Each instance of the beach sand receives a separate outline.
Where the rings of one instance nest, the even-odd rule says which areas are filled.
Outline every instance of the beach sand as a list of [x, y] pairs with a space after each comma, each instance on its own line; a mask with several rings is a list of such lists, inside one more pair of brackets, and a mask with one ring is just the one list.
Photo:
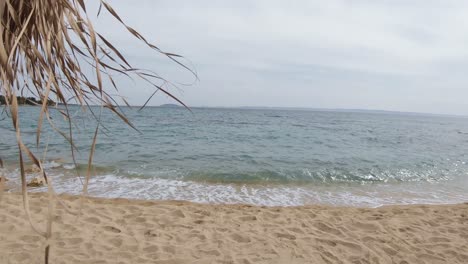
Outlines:
[[[186, 263], [409, 263], [468, 263], [468, 204], [446, 205], [389, 206], [378, 208], [348, 208], [315, 206], [289, 207], [264, 207], [244, 205], [211, 205], [172, 201], [141, 201], [135, 200], [86, 198], [80, 218], [65, 211], [63, 205], [57, 205], [54, 217], [53, 236], [50, 241], [51, 247], [50, 263], [163, 263], [167, 264]], [[26, 219], [19, 194], [4, 194], [0, 206], [0, 263], [43, 263], [45, 239], [34, 232]], [[42, 194], [31, 194], [31, 210], [35, 224], [44, 229], [47, 209], [46, 195]], [[79, 198], [75, 196], [59, 196], [72, 211], [79, 209]]]

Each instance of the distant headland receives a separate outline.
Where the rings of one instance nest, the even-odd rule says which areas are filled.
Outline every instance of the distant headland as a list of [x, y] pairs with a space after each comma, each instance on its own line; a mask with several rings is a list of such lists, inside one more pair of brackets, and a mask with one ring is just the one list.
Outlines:
[[183, 106], [176, 104], [163, 104], [157, 107], [168, 108], [183, 108]]
[[[17, 100], [19, 105], [31, 105], [33, 106], [42, 105], [42, 100], [37, 100], [37, 99], [33, 97], [29, 97], [17, 96]], [[5, 96], [1, 95], [0, 96], [0, 105], [6, 105], [6, 100]], [[56, 104], [57, 103], [52, 100], [48, 99], [47, 101], [47, 105], [51, 106], [55, 106]]]

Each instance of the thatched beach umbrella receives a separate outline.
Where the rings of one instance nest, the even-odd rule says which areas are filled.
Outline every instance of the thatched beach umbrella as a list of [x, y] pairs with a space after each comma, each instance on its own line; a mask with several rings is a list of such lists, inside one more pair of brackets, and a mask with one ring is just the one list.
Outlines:
[[[21, 139], [21, 123], [18, 108], [17, 96], [25, 94], [34, 96], [42, 100], [41, 110], [37, 120], [37, 145], [40, 144], [42, 123], [44, 119], [50, 122], [53, 128], [73, 145], [72, 125], [69, 131], [63, 132], [55, 128], [49, 115], [48, 99], [54, 99], [64, 107], [57, 109], [71, 124], [71, 117], [68, 112], [68, 104], [70, 99], [82, 106], [99, 105], [106, 107], [115, 113], [125, 122], [132, 125], [119, 110], [116, 101], [103, 86], [107, 83], [114, 89], [118, 89], [112, 76], [118, 74], [140, 78], [181, 103], [163, 87], [167, 83], [163, 78], [152, 72], [134, 68], [112, 43], [94, 29], [88, 14], [84, 0], [0, 0], [0, 94], [5, 96], [7, 107], [14, 125], [19, 152], [19, 161], [21, 170], [21, 182], [25, 211], [30, 220], [24, 164], [26, 158], [39, 167], [49, 187], [50, 201], [54, 196], [54, 192], [40, 161]], [[102, 10], [110, 13], [129, 33], [152, 49], [192, 72], [192, 71], [177, 60], [180, 56], [162, 51], [156, 46], [150, 43], [134, 29], [126, 25], [109, 4], [101, 0], [98, 15]], [[36, 227], [32, 222], [33, 228], [47, 239], [51, 236], [51, 208], [46, 229]], [[85, 74], [84, 68], [93, 68], [92, 76]], [[93, 150], [90, 151], [89, 166], [92, 162]], [[46, 263], [48, 258], [49, 247], [46, 245]], [[88, 173], [84, 188], [85, 193], [89, 177]], [[94, 142], [98, 131], [97, 127]]]

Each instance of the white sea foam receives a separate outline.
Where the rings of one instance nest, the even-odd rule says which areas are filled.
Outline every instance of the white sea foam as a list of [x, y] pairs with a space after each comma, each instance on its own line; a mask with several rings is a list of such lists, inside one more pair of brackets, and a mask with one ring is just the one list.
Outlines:
[[63, 168], [67, 170], [71, 170], [75, 169], [76, 166], [73, 164], [65, 164], [64, 163]]
[[[375, 184], [352, 186], [274, 186], [221, 184], [211, 184], [170, 179], [152, 178], [138, 178], [124, 177], [108, 174], [109, 175], [96, 176], [91, 179], [89, 187], [89, 195], [100, 197], [140, 199], [163, 200], [182, 200], [203, 203], [228, 204], [234, 204], [238, 203], [268, 206], [293, 206], [317, 204], [326, 205], [376, 207], [384, 205], [401, 204], [434, 204], [467, 202], [468, 196], [466, 190], [454, 188], [450, 191], [437, 185], [429, 183], [411, 185], [407, 184], [403, 185]], [[80, 194], [82, 187], [81, 181], [75, 177], [64, 177], [60, 175], [51, 175], [55, 189], [58, 193]], [[34, 189], [32, 191], [46, 191], [46, 187]], [[14, 181], [14, 173], [10, 173], [9, 177]]]

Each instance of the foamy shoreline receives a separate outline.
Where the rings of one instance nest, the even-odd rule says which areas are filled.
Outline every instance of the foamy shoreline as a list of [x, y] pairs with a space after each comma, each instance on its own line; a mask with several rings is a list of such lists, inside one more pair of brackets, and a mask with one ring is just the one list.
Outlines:
[[[387, 206], [376, 208], [333, 207], [327, 206], [271, 207], [244, 205], [214, 205], [175, 201], [149, 201], [122, 199], [88, 198], [84, 205], [82, 216], [78, 218], [66, 212], [60, 204], [56, 208], [51, 245], [51, 263], [468, 263], [468, 203], [453, 205], [427, 205]], [[0, 205], [0, 263], [42, 263], [45, 239], [33, 232], [26, 219], [22, 206], [21, 195], [13, 193], [5, 193]], [[35, 192], [31, 197], [31, 208], [34, 224], [44, 229], [47, 204], [45, 194]], [[71, 211], [77, 211], [79, 204], [79, 196], [61, 196], [61, 198]]]
[[[362, 184], [358, 183], [306, 184], [271, 184], [267, 182], [263, 184], [217, 183], [189, 181], [154, 177], [148, 177], [136, 178], [107, 174], [94, 176], [90, 178], [89, 192], [90, 196], [105, 198], [124, 198], [128, 199], [164, 201], [169, 200], [180, 200], [198, 203], [215, 204], [248, 204], [256, 206], [301, 206], [308, 205], [370, 207], [374, 208], [387, 205], [432, 204], [454, 204], [468, 201], [467, 179], [435, 182], [374, 183]], [[49, 170], [48, 175], [53, 181], [53, 185], [56, 192], [74, 195], [80, 195], [82, 191], [82, 181], [75, 175], [62, 175], [63, 171]], [[7, 186], [11, 192], [17, 192], [21, 190], [19, 174], [16, 170], [10, 169], [5, 173], [8, 179]], [[31, 189], [30, 192], [47, 192], [47, 186]], [[39, 174], [28, 174], [28, 181]]]

